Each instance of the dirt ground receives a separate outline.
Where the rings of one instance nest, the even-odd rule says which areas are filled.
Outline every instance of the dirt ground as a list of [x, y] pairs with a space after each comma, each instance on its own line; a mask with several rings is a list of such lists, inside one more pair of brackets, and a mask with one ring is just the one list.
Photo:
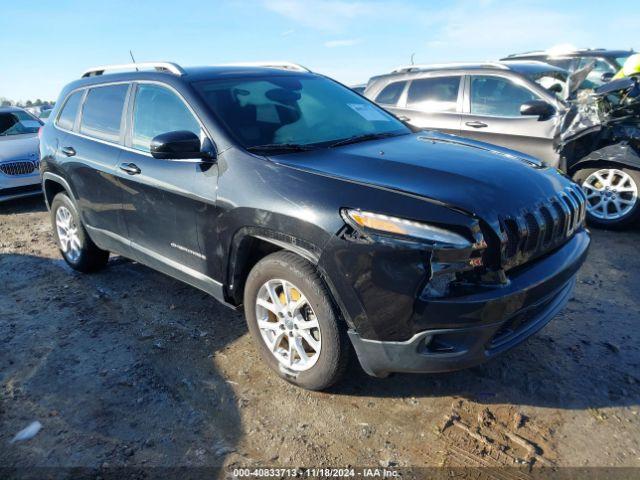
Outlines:
[[[385, 379], [370, 378], [354, 365], [344, 383], [329, 393], [308, 392], [291, 386], [267, 371], [248, 335], [243, 317], [197, 290], [136, 263], [115, 257], [106, 270], [88, 276], [74, 272], [65, 265], [53, 243], [48, 213], [39, 198], [0, 205], [0, 467], [219, 466], [335, 466], [615, 466], [640, 467], [640, 280], [639, 231], [617, 232], [594, 231], [590, 257], [580, 273], [576, 294], [562, 313], [536, 336], [490, 363], [466, 371], [437, 375], [398, 375]], [[9, 443], [15, 434], [35, 420], [43, 427], [31, 440]]]

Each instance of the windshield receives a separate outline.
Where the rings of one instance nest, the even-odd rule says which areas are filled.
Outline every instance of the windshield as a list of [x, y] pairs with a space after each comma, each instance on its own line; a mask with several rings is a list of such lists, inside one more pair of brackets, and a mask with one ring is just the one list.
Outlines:
[[363, 141], [379, 137], [411, 133], [408, 127], [391, 115], [347, 88], [324, 77], [283, 76], [259, 78], [245, 78], [198, 82], [196, 88], [207, 104], [235, 139], [248, 149], [291, 150], [295, 147], [302, 149], [327, 147], [346, 140]]
[[541, 86], [554, 95], [559, 99], [566, 98], [567, 88], [567, 83], [569, 72], [557, 70], [550, 70], [548, 71], [541, 71], [525, 73], [524, 74], [527, 78]]
[[10, 112], [0, 112], [0, 136], [7, 136], [37, 133], [42, 123], [34, 117], [23, 111], [12, 111]]
[[617, 63], [618, 67], [618, 69], [622, 68], [622, 67], [628, 58], [632, 53], [632, 51], [621, 56], [615, 58], [615, 62]]

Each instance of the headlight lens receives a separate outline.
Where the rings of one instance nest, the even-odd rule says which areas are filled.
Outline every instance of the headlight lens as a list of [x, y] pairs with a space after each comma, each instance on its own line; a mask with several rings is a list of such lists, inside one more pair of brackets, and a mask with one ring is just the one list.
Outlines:
[[471, 246], [471, 243], [464, 237], [456, 233], [436, 226], [395, 217], [353, 209], [344, 209], [343, 212], [347, 219], [358, 226], [369, 230], [412, 237], [462, 248]]

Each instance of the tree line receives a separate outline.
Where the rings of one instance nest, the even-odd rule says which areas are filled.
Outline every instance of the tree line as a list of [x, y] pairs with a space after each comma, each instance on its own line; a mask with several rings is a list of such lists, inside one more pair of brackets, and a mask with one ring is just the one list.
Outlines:
[[37, 107], [47, 105], [51, 105], [51, 106], [55, 105], [55, 101], [50, 101], [39, 99], [39, 98], [34, 101], [30, 100], [22, 101], [13, 101], [8, 99], [4, 97], [0, 97], [0, 106], [3, 107], [13, 106], [24, 107]]

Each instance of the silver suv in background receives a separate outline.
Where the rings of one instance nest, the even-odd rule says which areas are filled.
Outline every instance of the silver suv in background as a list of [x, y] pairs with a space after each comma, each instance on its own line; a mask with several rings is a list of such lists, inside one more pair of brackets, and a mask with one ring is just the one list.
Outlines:
[[44, 123], [23, 109], [15, 107], [0, 108], [0, 201], [8, 200], [33, 195], [41, 194], [41, 179], [39, 169], [39, 146], [38, 131]]
[[568, 71], [541, 62], [533, 61], [514, 61], [509, 62], [427, 65], [412, 65], [399, 68], [390, 73], [371, 78], [364, 93], [366, 97], [374, 101], [415, 127], [443, 131], [506, 147], [532, 155], [551, 166], [559, 167], [560, 157], [554, 148], [554, 138], [566, 107], [562, 99], [567, 95]]

